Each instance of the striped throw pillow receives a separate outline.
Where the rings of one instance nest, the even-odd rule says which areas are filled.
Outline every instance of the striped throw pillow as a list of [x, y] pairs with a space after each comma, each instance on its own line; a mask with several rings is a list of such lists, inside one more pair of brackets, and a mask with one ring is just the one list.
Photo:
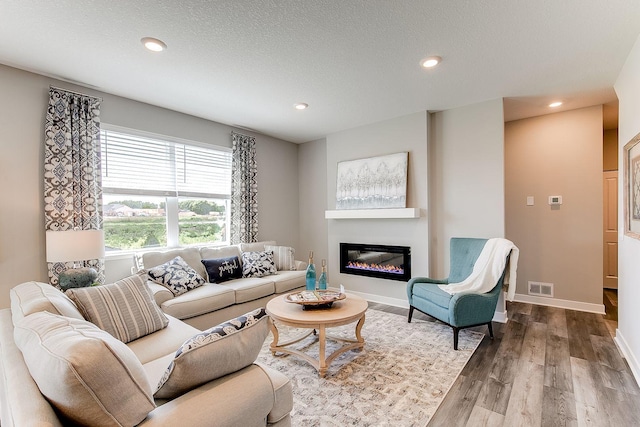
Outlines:
[[85, 318], [121, 341], [126, 343], [164, 328], [168, 323], [168, 319], [155, 302], [146, 284], [146, 273], [142, 272], [111, 284], [90, 287], [69, 289], [65, 292], [76, 304], [78, 308]]
[[279, 246], [265, 245], [265, 251], [273, 251], [274, 255], [274, 262], [278, 271], [294, 270], [296, 269], [295, 260], [295, 249], [291, 247], [283, 246]]

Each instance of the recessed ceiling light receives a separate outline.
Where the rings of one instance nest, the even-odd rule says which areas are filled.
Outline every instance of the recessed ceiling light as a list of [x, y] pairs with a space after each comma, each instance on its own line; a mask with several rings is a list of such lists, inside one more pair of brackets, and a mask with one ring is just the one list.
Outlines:
[[167, 45], [162, 41], [158, 39], [149, 37], [145, 37], [141, 39], [141, 41], [146, 48], [151, 51], [156, 52], [160, 52], [166, 49], [167, 49]]
[[420, 61], [421, 66], [425, 68], [430, 68], [434, 67], [440, 63], [442, 59], [441, 57], [437, 56], [430, 56]]
[[552, 108], [555, 108], [561, 106], [563, 103], [560, 101], [557, 101], [550, 103], [548, 106]]
[[304, 103], [296, 103], [295, 105], [294, 103], [294, 108], [298, 110], [304, 110], [308, 108], [309, 107], [308, 104]]

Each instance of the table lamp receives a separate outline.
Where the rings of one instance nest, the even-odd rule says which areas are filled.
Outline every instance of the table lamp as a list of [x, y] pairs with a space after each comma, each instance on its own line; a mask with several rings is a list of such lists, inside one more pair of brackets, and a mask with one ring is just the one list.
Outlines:
[[71, 288], [90, 286], [97, 280], [98, 274], [95, 269], [88, 267], [81, 267], [80, 261], [94, 259], [104, 258], [104, 234], [103, 230], [68, 230], [66, 231], [46, 231], [46, 261], [52, 263], [59, 263], [74, 262], [74, 267], [63, 271], [59, 273], [59, 286], [64, 290]]

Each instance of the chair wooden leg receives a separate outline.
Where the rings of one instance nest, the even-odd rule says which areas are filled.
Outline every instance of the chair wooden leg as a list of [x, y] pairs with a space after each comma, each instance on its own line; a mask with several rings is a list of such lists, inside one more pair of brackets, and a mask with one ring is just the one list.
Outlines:
[[408, 323], [410, 323], [412, 318], [413, 310], [414, 312], [414, 307], [410, 305], [408, 316]]
[[459, 328], [455, 327], [453, 327], [453, 329], [454, 337], [453, 335], [454, 341], [454, 350], [458, 350], [458, 340]]
[[486, 325], [488, 325], [489, 333], [490, 333], [490, 337], [493, 341], [494, 337], [492, 325], [492, 322], [490, 322]]

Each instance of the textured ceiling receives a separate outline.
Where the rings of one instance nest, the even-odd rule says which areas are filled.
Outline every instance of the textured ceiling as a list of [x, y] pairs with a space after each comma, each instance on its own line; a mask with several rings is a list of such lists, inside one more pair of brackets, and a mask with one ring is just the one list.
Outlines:
[[[506, 121], [547, 113], [546, 103], [558, 98], [566, 102], [559, 110], [605, 103], [616, 99], [612, 86], [640, 31], [640, 0], [505, 0], [501, 1], [423, 0], [368, 0], [156, 1], [0, 0], [0, 63], [69, 81], [111, 93], [231, 125], [243, 127], [294, 142], [310, 141], [341, 130], [425, 110], [443, 110], [504, 97]], [[161, 38], [169, 49], [156, 55], [145, 50], [139, 40], [146, 36]], [[444, 61], [434, 70], [422, 70], [418, 62], [428, 55], [441, 55]], [[292, 109], [296, 101], [311, 105], [305, 112]]]

